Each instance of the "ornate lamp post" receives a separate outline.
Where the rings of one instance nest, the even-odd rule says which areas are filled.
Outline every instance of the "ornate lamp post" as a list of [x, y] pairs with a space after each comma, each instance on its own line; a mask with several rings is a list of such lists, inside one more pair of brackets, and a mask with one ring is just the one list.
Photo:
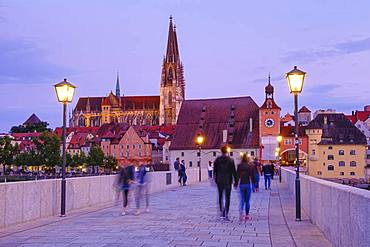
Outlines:
[[277, 136], [278, 148], [276, 150], [278, 153], [279, 174], [279, 181], [281, 184], [281, 159], [280, 155], [281, 155], [280, 143], [282, 142], [283, 138], [282, 136]]
[[76, 87], [67, 81], [67, 79], [64, 79], [63, 81], [59, 83], [54, 85], [56, 91], [57, 97], [59, 102], [63, 103], [63, 122], [62, 141], [63, 145], [62, 152], [62, 160], [63, 158], [62, 167], [62, 171], [61, 192], [61, 217], [65, 216], [66, 194], [66, 182], [65, 178], [66, 158], [66, 116], [67, 104], [71, 102], [73, 98], [75, 90]]
[[294, 94], [294, 100], [295, 132], [295, 142], [296, 164], [296, 177], [295, 184], [296, 204], [296, 221], [301, 221], [301, 205], [300, 190], [299, 167], [299, 139], [298, 135], [299, 131], [298, 114], [298, 96], [302, 91], [303, 86], [306, 73], [298, 69], [297, 70], [297, 66], [294, 66], [294, 69], [287, 73], [286, 72], [286, 77], [288, 81], [289, 89], [291, 94]]
[[198, 134], [198, 136], [196, 138], [196, 143], [198, 147], [198, 155], [199, 159], [198, 163], [199, 171], [199, 180], [201, 183], [201, 149], [203, 144], [205, 140], [204, 136], [200, 134]]

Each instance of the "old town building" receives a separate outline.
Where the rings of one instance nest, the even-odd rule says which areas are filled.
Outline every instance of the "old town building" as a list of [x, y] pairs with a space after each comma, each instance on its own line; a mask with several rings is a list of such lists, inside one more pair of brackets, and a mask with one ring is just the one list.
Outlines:
[[100, 126], [107, 123], [117, 122], [118, 123], [127, 123], [131, 125], [157, 125], [176, 124], [177, 119], [182, 103], [185, 99], [185, 85], [183, 65], [180, 59], [176, 27], [173, 23], [171, 16], [170, 18], [166, 53], [163, 60], [160, 87], [160, 94], [155, 96], [127, 96], [122, 93], [120, 89], [119, 75], [117, 74], [116, 88], [115, 95], [112, 91], [106, 97], [80, 97], [70, 117], [70, 126], [78, 127], [79, 126]]
[[365, 135], [359, 130], [348, 120], [344, 114], [338, 113], [319, 113], [309, 124], [306, 129], [306, 133], [308, 137], [308, 157], [309, 155], [307, 166], [309, 175], [322, 178], [333, 179], [360, 179], [364, 180], [365, 176], [365, 171], [366, 161], [365, 159], [367, 144]]

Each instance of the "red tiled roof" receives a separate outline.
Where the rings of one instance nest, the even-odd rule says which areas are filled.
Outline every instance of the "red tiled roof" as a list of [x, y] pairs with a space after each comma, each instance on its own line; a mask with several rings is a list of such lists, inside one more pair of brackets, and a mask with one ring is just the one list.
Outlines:
[[306, 106], [302, 106], [300, 110], [297, 112], [301, 113], [306, 112], [311, 112]]
[[347, 119], [349, 119], [354, 125], [358, 120], [362, 121], [366, 121], [370, 116], [370, 111], [355, 111], [355, 113], [351, 115], [346, 115]]
[[106, 139], [116, 138], [120, 136], [122, 137], [125, 132], [127, 131], [130, 126], [129, 124], [125, 123], [108, 123], [110, 124], [105, 124], [100, 127], [98, 133], [97, 131], [97, 136], [100, 138], [108, 138]]
[[22, 140], [23, 138], [27, 138], [38, 137], [42, 134], [41, 133], [35, 132], [30, 132], [26, 133], [15, 133], [11, 134], [15, 139], [16, 140]]
[[[295, 126], [281, 126], [280, 129], [280, 135], [284, 137], [294, 137], [295, 130]], [[306, 136], [305, 131], [305, 126], [299, 126], [299, 136]]]
[[[121, 96], [121, 106], [124, 110], [139, 109], [159, 109], [160, 96]], [[78, 112], [82, 111], [86, 111], [87, 100], [89, 99], [90, 107], [90, 111], [99, 111], [103, 110], [101, 109], [102, 103], [106, 105], [110, 105], [111, 103], [108, 97], [80, 97], [78, 101], [74, 110]]]
[[[170, 149], [175, 150], [196, 149], [195, 138], [200, 131], [205, 137], [204, 149], [217, 149], [224, 145], [223, 140], [223, 130], [232, 131], [229, 127], [232, 109], [234, 107], [233, 141], [229, 144], [234, 148], [258, 147], [259, 143], [258, 112], [259, 107], [250, 96], [246, 97], [225, 98], [215, 99], [187, 100], [183, 102], [178, 119], [175, 133], [171, 144]], [[249, 118], [253, 118], [252, 132], [249, 132]], [[201, 123], [203, 122], [201, 130], [200, 127]], [[203, 115], [203, 121], [201, 118]]]
[[41, 120], [36, 116], [37, 115], [33, 113], [23, 124], [24, 125], [31, 125], [41, 123]]
[[[69, 127], [67, 128], [66, 129], [66, 135], [68, 135], [72, 132], [77, 133], [91, 133], [92, 135], [96, 135], [99, 129], [99, 127]], [[62, 127], [57, 127], [54, 132], [56, 134], [60, 137], [61, 137], [62, 133]]]

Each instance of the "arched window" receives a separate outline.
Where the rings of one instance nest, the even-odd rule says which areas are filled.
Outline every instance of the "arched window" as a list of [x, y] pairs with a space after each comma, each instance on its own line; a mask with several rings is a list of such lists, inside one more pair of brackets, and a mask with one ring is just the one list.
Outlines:
[[168, 94], [168, 104], [171, 105], [172, 105], [172, 95], [171, 90]]
[[328, 165], [327, 169], [329, 170], [327, 171], [334, 171], [334, 166], [332, 165]]
[[328, 160], [334, 160], [334, 155], [328, 155]]

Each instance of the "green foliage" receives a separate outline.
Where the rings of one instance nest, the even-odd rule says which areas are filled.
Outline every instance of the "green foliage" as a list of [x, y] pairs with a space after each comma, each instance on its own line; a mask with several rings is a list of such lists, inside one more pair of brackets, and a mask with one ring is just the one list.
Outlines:
[[50, 168], [55, 166], [56, 165], [61, 165], [60, 146], [60, 140], [58, 136], [52, 133], [47, 132], [43, 132], [40, 136], [39, 138], [34, 138], [33, 141], [35, 145], [36, 149], [35, 150], [35, 156], [36, 154], [35, 160], [39, 162], [37, 165], [44, 165]]
[[104, 164], [104, 153], [101, 148], [100, 146], [94, 146], [92, 147], [91, 147], [88, 158], [87, 159], [87, 163], [92, 166], [100, 166]]
[[46, 127], [49, 125], [47, 122], [42, 122], [34, 124], [23, 126], [25, 125], [13, 126], [10, 131], [12, 133], [19, 133], [36, 132], [43, 132], [48, 131], [46, 132], [51, 132], [51, 129]]
[[116, 158], [112, 156], [107, 156], [109, 157], [105, 157], [104, 160], [104, 168], [108, 169], [112, 169], [114, 170], [116, 168], [117, 164], [117, 160]]
[[0, 139], [0, 164], [4, 165], [3, 166], [3, 170], [4, 174], [6, 170], [5, 166], [13, 164], [14, 162], [15, 157], [18, 151], [18, 145], [12, 145], [12, 142], [10, 138], [6, 136], [6, 137]]

